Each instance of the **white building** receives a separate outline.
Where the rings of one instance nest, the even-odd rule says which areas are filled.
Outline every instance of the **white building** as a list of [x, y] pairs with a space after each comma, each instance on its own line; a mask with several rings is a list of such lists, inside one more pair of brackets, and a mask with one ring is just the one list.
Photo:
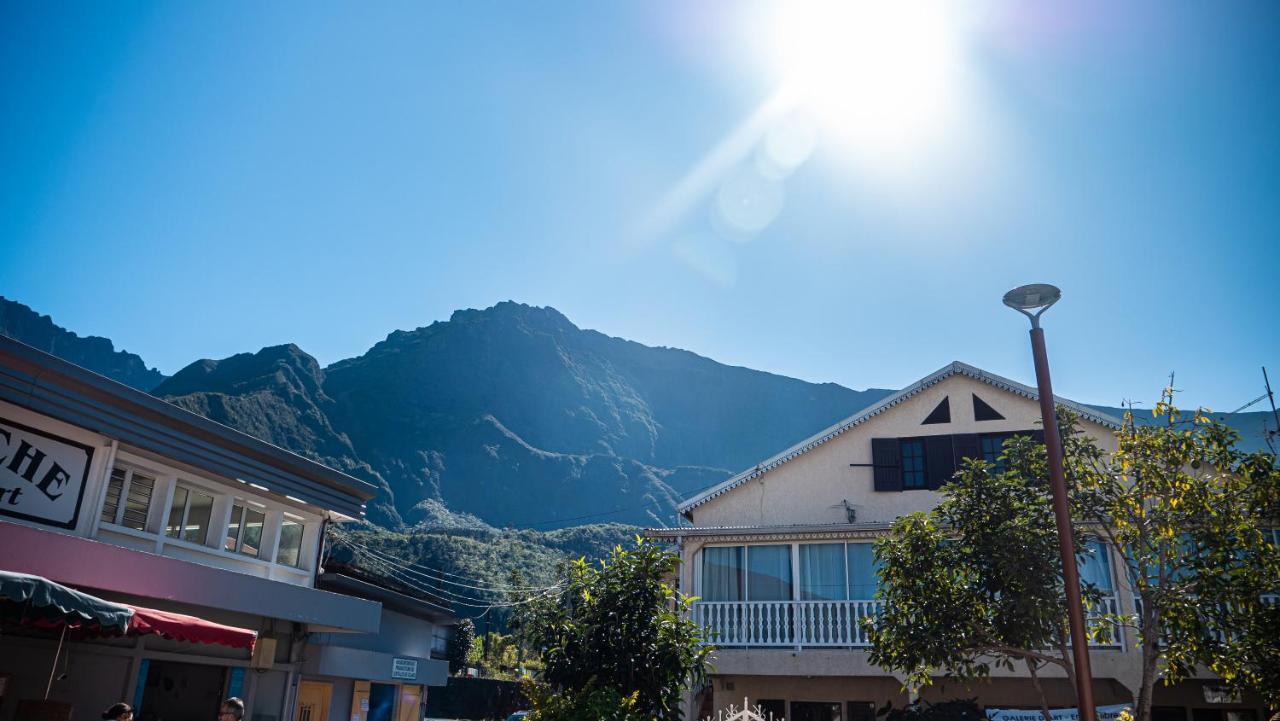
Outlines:
[[[312, 679], [311, 698], [337, 686], [339, 699], [350, 699], [353, 684], [394, 684], [396, 703], [372, 716], [353, 703], [335, 704], [323, 718], [309, 712], [301, 721], [418, 719], [428, 684], [443, 684], [447, 665], [430, 657], [429, 646], [447, 612], [408, 613], [386, 608], [376, 594], [317, 589], [318, 562], [326, 523], [359, 518], [377, 489], [360, 480], [218, 424], [12, 340], [0, 339], [0, 570], [37, 575], [111, 601], [184, 614], [257, 632], [255, 651], [150, 636], [75, 640], [59, 658], [49, 698], [71, 703], [73, 721], [95, 721], [109, 704], [122, 700], [139, 707], [138, 721], [214, 721], [221, 698], [238, 695], [247, 701], [249, 721], [294, 720], [299, 684], [305, 669], [325, 676]], [[18, 700], [43, 698], [57, 649], [56, 637], [5, 617], [0, 638], [0, 721], [11, 720]], [[323, 664], [348, 635], [363, 652], [339, 667]], [[380, 633], [390, 615], [395, 633]]]
[[[688, 716], [747, 700], [791, 721], [868, 721], [885, 701], [900, 706], [908, 702], [902, 680], [867, 662], [868, 640], [858, 621], [875, 615], [879, 606], [871, 545], [899, 515], [932, 509], [941, 500], [936, 490], [952, 475], [964, 456], [996, 460], [1004, 440], [1016, 433], [1043, 437], [1036, 389], [957, 362], [681, 504], [679, 509], [691, 526], [649, 530], [649, 535], [677, 542], [682, 558], [679, 582], [683, 591], [698, 598], [693, 615], [716, 635], [711, 700], [696, 698]], [[1258, 703], [1222, 703], [1207, 679], [1156, 689], [1156, 721], [1255, 721], [1263, 710]], [[1140, 656], [1122, 636], [1090, 649], [1098, 705], [1132, 702], [1140, 680]], [[922, 692], [928, 701], [976, 697], [981, 705], [1008, 708], [1038, 708], [1039, 700], [1023, 669], [1011, 672], [995, 668], [991, 681], [966, 688], [940, 678]], [[1106, 610], [1132, 613], [1133, 597], [1105, 550], [1081, 571], [1107, 593]], [[1119, 420], [1059, 397], [1056, 401], [1080, 413], [1084, 429], [1105, 449], [1114, 450]], [[1052, 707], [1074, 707], [1074, 695], [1062, 672], [1053, 666], [1043, 673]]]

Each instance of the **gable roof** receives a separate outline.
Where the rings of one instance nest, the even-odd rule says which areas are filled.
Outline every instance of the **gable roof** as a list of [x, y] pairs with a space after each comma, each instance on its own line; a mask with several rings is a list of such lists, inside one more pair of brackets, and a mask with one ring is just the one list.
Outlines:
[[[683, 515], [691, 510], [819, 446], [952, 376], [961, 375], [1038, 402], [1039, 394], [1037, 389], [955, 360], [950, 364], [892, 395], [744, 471], [720, 484], [682, 502], [676, 509]], [[1119, 430], [1123, 421], [1056, 395], [1055, 403], [1070, 409], [1084, 418], [1102, 426]]]

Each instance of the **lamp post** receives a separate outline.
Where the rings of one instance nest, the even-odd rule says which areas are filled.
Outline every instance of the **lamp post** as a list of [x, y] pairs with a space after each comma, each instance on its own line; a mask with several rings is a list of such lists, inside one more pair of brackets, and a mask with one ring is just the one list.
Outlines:
[[1092, 689], [1092, 678], [1073, 533], [1070, 517], [1064, 471], [1062, 443], [1058, 428], [1044, 337], [1038, 318], [1062, 297], [1058, 287], [1046, 284], [1033, 284], [1015, 288], [1004, 295], [1003, 303], [1027, 316], [1031, 322], [1030, 334], [1049, 466], [1052, 494], [1062, 562], [1079, 709], [1079, 721], [1096, 721]]

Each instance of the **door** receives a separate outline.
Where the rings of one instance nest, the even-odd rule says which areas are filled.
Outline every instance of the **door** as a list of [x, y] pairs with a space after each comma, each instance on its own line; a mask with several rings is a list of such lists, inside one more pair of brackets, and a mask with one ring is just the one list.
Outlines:
[[143, 690], [142, 704], [138, 715], [139, 721], [208, 721], [216, 718], [227, 678], [227, 671], [225, 667], [157, 660], [153, 659], [149, 662]]
[[302, 681], [299, 685], [297, 710], [295, 721], [329, 721], [330, 705], [332, 694], [332, 684], [323, 682]]
[[421, 721], [422, 687], [418, 685], [401, 685], [400, 696], [398, 710], [397, 721]]
[[353, 690], [351, 712], [351, 721], [367, 721], [369, 715], [371, 682], [367, 681], [355, 681]]

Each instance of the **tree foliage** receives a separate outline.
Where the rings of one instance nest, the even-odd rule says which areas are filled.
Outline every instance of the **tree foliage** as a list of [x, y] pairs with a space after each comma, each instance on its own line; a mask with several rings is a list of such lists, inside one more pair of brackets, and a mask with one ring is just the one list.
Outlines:
[[1120, 552], [1125, 579], [1137, 598], [1137, 613], [1119, 620], [1132, 628], [1143, 657], [1142, 684], [1138, 694], [1138, 717], [1149, 719], [1154, 684], [1159, 680], [1170, 683], [1190, 677], [1198, 665], [1206, 666], [1231, 686], [1258, 691], [1271, 707], [1280, 707], [1280, 611], [1273, 594], [1280, 590], [1280, 553], [1270, 536], [1270, 528], [1280, 524], [1280, 475], [1274, 455], [1261, 452], [1249, 454], [1238, 451], [1239, 433], [1198, 411], [1187, 417], [1174, 404], [1170, 387], [1153, 410], [1154, 425], [1138, 425], [1128, 412], [1122, 432], [1117, 434], [1118, 450], [1104, 462], [1095, 463], [1074, 489], [1083, 508], [1093, 513], [1084, 520]]
[[[1044, 446], [1025, 436], [1008, 440], [997, 465], [969, 459], [943, 491], [943, 501], [931, 512], [910, 514], [897, 520], [890, 534], [876, 543], [884, 610], [871, 629], [871, 662], [904, 673], [911, 687], [926, 686], [940, 670], [965, 680], [989, 676], [993, 665], [1013, 669], [1016, 663], [1025, 664], [1039, 688], [1037, 672], [1050, 662], [1072, 673], [1064, 614], [1065, 598]], [[1087, 553], [1085, 540], [1077, 535], [1077, 553]], [[1098, 590], [1086, 588], [1086, 596], [1096, 600]]]
[[447, 650], [447, 657], [451, 674], [456, 674], [465, 669], [471, 657], [473, 648], [476, 642], [476, 634], [474, 622], [468, 618], [464, 618], [455, 628], [453, 635], [449, 638]]
[[[1280, 704], [1280, 605], [1273, 602], [1280, 577], [1280, 552], [1267, 535], [1280, 518], [1280, 475], [1273, 454], [1239, 452], [1237, 432], [1198, 412], [1187, 418], [1173, 405], [1173, 390], [1167, 389], [1150, 425], [1138, 425], [1129, 413], [1116, 437], [1117, 451], [1106, 453], [1068, 410], [1058, 409], [1077, 554], [1086, 554], [1088, 538], [1101, 539], [1136, 598], [1137, 614], [1103, 615], [1097, 605], [1099, 590], [1087, 584], [1083, 592], [1091, 612], [1090, 638], [1128, 628], [1127, 641], [1135, 644], [1143, 657], [1136, 717], [1149, 721], [1154, 683], [1185, 680], [1202, 664], [1234, 687], [1256, 690], [1273, 708]], [[966, 679], [987, 676], [993, 664], [1012, 668], [1017, 660], [1026, 664], [1038, 686], [1037, 669], [1048, 663], [1058, 664], [1071, 676], [1062, 576], [1043, 446], [1019, 437], [1008, 441], [998, 465], [970, 460], [943, 489], [944, 500], [933, 511], [902, 517], [876, 546], [886, 610], [871, 631], [873, 663], [906, 673], [909, 685], [922, 686], [939, 671]]]
[[691, 600], [664, 582], [676, 568], [678, 556], [638, 537], [634, 549], [615, 548], [608, 559], [592, 565], [581, 559], [569, 565], [565, 588], [557, 595], [529, 606], [521, 613], [520, 632], [541, 652], [545, 668], [540, 684], [530, 689], [535, 719], [569, 721], [580, 718], [598, 718], [587, 711], [626, 700], [626, 719], [680, 719], [682, 691], [705, 680], [705, 660], [709, 651], [703, 629], [688, 618]]

